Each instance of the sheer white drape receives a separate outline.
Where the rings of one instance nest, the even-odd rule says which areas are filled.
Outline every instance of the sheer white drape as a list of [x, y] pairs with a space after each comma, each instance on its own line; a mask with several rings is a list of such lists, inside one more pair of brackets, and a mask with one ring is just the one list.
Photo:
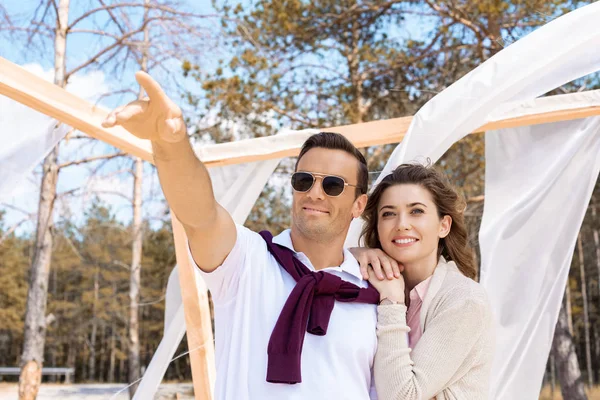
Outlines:
[[496, 321], [496, 356], [492, 372], [491, 399], [538, 399], [548, 355], [551, 348], [554, 329], [564, 292], [575, 244], [600, 168], [600, 117], [488, 132], [486, 136], [486, 161], [485, 206], [480, 232], [481, 260], [481, 282], [488, 292]]
[[0, 201], [7, 199], [18, 186], [23, 183], [31, 172], [46, 156], [52, 149], [67, 133], [70, 128], [63, 124], [42, 114], [38, 113], [7, 98], [0, 98]]

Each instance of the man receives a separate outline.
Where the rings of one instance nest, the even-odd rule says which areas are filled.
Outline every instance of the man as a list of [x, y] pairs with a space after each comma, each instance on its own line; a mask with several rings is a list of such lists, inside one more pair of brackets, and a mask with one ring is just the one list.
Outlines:
[[371, 369], [376, 348], [376, 303], [379, 297], [363, 280], [358, 263], [343, 246], [352, 219], [360, 216], [366, 204], [367, 170], [365, 159], [349, 141], [339, 134], [323, 133], [311, 136], [303, 146], [293, 177], [292, 227], [271, 240], [271, 235], [260, 235], [234, 223], [229, 213], [216, 202], [207, 170], [196, 157], [189, 142], [180, 109], [166, 96], [158, 84], [147, 74], [140, 72], [135, 76], [150, 98], [136, 101], [113, 111], [102, 124], [106, 127], [121, 125], [136, 136], [151, 140], [157, 169], [166, 199], [187, 233], [191, 256], [200, 270], [212, 294], [215, 310], [217, 376], [215, 399], [368, 399], [372, 390]]

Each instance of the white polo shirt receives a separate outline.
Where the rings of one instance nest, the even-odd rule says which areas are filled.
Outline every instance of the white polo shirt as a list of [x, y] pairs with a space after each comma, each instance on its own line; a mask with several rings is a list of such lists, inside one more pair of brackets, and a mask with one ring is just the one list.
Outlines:
[[[362, 400], [376, 397], [372, 384], [372, 367], [377, 344], [376, 331], [376, 305], [335, 302], [326, 336], [317, 336], [306, 332], [301, 359], [302, 382], [294, 385], [266, 383], [267, 357], [267, 347], [273, 328], [288, 297], [295, 285], [294, 279], [277, 263], [268, 250], [261, 235], [237, 224], [237, 239], [233, 249], [221, 266], [211, 273], [201, 272], [212, 295], [215, 314], [216, 363], [217, 373], [215, 389], [215, 400], [309, 399], [313, 400], [326, 399]], [[368, 286], [361, 276], [358, 263], [348, 251], [344, 249], [344, 262], [338, 267], [332, 267], [322, 270], [362, 287]], [[293, 250], [289, 229], [274, 238], [273, 242]], [[315, 270], [311, 263], [303, 253], [295, 254], [309, 269]]]

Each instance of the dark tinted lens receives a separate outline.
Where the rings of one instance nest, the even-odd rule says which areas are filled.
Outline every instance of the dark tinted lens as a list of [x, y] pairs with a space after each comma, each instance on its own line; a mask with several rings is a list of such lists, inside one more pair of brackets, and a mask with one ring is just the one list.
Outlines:
[[324, 178], [322, 183], [324, 192], [330, 196], [338, 196], [343, 192], [344, 188], [344, 181], [342, 178], [330, 176]]
[[299, 192], [306, 192], [312, 187], [314, 180], [313, 176], [310, 174], [302, 172], [297, 172], [292, 175], [291, 182], [293, 189]]

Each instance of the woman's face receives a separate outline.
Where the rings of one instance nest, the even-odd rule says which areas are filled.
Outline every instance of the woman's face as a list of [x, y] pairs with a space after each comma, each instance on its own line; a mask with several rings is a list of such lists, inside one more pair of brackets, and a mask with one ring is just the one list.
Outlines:
[[439, 239], [448, 235], [451, 224], [451, 216], [445, 216], [440, 219], [438, 215], [438, 211], [431, 194], [427, 189], [415, 184], [401, 184], [389, 187], [383, 192], [378, 205], [378, 221], [377, 226], [379, 239], [383, 250], [397, 261], [406, 265], [430, 259], [437, 264], [437, 252]]

